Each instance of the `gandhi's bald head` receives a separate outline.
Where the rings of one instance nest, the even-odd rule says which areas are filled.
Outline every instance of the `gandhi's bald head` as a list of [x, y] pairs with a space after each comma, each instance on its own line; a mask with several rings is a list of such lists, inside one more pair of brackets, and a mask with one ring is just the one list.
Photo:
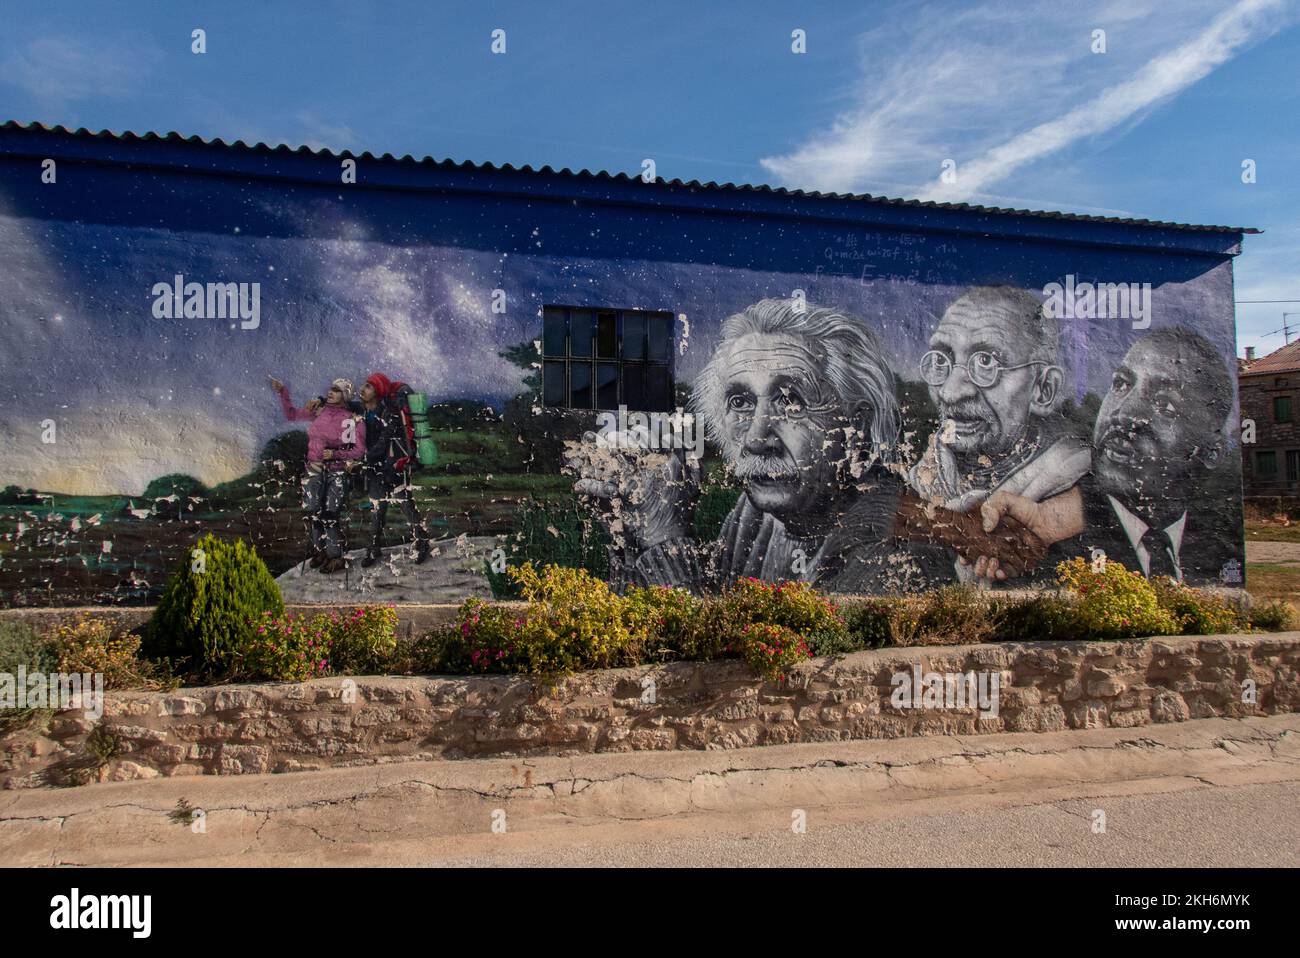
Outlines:
[[999, 456], [1014, 447], [1032, 423], [1032, 417], [1051, 414], [1059, 398], [1063, 373], [1056, 364], [1059, 341], [1059, 325], [1026, 290], [1008, 286], [983, 286], [970, 289], [949, 306], [930, 340], [930, 351], [922, 361], [922, 372], [943, 422], [944, 441], [960, 456]]

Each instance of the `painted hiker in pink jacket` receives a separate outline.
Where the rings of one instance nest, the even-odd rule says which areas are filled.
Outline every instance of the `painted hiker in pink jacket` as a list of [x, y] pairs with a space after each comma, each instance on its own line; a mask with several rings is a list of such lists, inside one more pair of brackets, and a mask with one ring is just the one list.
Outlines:
[[346, 511], [349, 488], [349, 473], [363, 462], [366, 448], [364, 420], [348, 409], [353, 393], [352, 382], [338, 378], [332, 383], [324, 405], [314, 408], [295, 408], [285, 384], [273, 378], [270, 382], [279, 397], [286, 419], [290, 421], [309, 421], [308, 434], [307, 470], [303, 480], [303, 507], [308, 519], [310, 543], [313, 553], [308, 564], [326, 574], [346, 567], [345, 551]]

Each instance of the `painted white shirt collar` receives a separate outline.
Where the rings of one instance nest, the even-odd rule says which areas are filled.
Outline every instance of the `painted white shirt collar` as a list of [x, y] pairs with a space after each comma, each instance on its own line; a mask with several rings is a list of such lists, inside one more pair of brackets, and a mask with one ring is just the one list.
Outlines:
[[[1143, 576], [1149, 576], [1151, 556], [1142, 539], [1151, 527], [1137, 516], [1128, 510], [1114, 497], [1108, 495], [1107, 497], [1122, 525], [1126, 535], [1138, 558]], [[1178, 519], [1162, 530], [1168, 541], [1176, 579], [1181, 582], [1183, 578], [1180, 559], [1181, 544], [1188, 513], [1184, 511]]]

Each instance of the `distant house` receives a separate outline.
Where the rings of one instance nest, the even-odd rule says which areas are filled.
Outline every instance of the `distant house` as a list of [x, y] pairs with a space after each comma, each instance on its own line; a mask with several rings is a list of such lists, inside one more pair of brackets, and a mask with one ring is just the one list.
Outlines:
[[1300, 405], [1297, 394], [1300, 390], [1300, 339], [1262, 358], [1254, 358], [1254, 349], [1248, 349], [1246, 358], [1239, 361], [1239, 397], [1242, 418], [1255, 422], [1255, 443], [1242, 445], [1244, 493], [1247, 497], [1300, 496]]

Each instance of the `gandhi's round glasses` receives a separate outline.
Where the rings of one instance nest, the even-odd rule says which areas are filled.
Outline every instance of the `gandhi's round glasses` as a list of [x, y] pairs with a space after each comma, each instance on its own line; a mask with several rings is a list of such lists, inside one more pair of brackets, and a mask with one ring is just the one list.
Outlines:
[[[1044, 361], [1035, 361], [1012, 366], [1003, 365], [993, 353], [980, 351], [971, 354], [964, 364], [959, 364], [960, 368], [964, 368], [971, 383], [980, 388], [989, 388], [996, 385], [1002, 371], [1011, 371], [1036, 366], [1045, 366], [1051, 364]], [[919, 364], [922, 377], [931, 386], [943, 386], [951, 374], [954, 365], [952, 359], [945, 353], [938, 351], [930, 351], [923, 356]]]

